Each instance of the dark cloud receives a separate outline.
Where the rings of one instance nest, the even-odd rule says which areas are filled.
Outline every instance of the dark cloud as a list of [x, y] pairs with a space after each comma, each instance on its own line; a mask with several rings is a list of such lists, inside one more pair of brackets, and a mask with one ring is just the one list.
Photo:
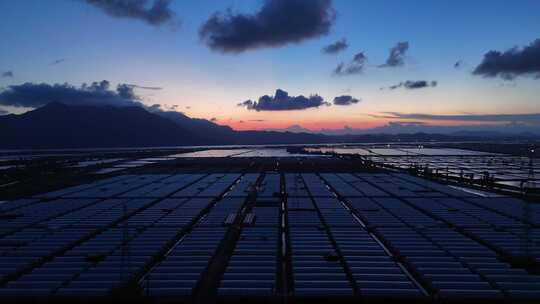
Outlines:
[[58, 59], [51, 62], [50, 65], [57, 65], [61, 63], [65, 62], [66, 59], [62, 58], [60, 59]]
[[309, 98], [302, 95], [296, 96], [289, 96], [287, 92], [280, 89], [277, 89], [274, 97], [266, 95], [259, 98], [258, 101], [247, 100], [238, 104], [238, 106], [245, 107], [249, 110], [262, 111], [277, 111], [298, 110], [302, 110], [310, 108], [317, 108], [324, 105], [330, 105], [330, 103], [324, 101], [324, 99], [318, 95], [311, 95]]
[[521, 48], [515, 47], [504, 52], [496, 51], [492, 50], [485, 54], [481, 63], [477, 66], [472, 74], [487, 77], [500, 77], [506, 80], [511, 80], [519, 76], [532, 76], [536, 78], [540, 78], [540, 39], [537, 39], [528, 46]]
[[409, 43], [407, 42], [398, 42], [395, 46], [390, 49], [390, 53], [389, 56], [384, 64], [383, 64], [378, 67], [396, 67], [403, 66], [405, 62], [404, 63], [405, 56], [409, 48]]
[[367, 63], [367, 58], [363, 52], [358, 52], [348, 64], [343, 63], [343, 62], [339, 64], [338, 65], [333, 71], [334, 75], [342, 76], [347, 75], [359, 74], [362, 73], [365, 67], [366, 61]]
[[171, 0], [83, 0], [87, 3], [100, 9], [108, 15], [117, 18], [128, 18], [141, 20], [151, 25], [156, 26], [162, 25], [168, 23], [172, 23], [175, 17], [175, 13], [169, 8]]
[[466, 121], [489, 122], [531, 122], [540, 123], [540, 113], [522, 114], [474, 114], [452, 115], [437, 115], [421, 113], [411, 113], [409, 114], [397, 112], [385, 112], [379, 115], [371, 115], [377, 118], [400, 119], [428, 120], [449, 121]]
[[352, 105], [360, 102], [360, 99], [355, 98], [349, 95], [343, 95], [334, 98], [333, 103], [335, 105], [344, 105], [342, 106]]
[[154, 104], [145, 108], [150, 112], [162, 112], [162, 105], [160, 104]]
[[[432, 87], [436, 87], [439, 83], [436, 81], [427, 81], [423, 80], [417, 81], [413, 81], [407, 80], [409, 81], [402, 82], [398, 84], [394, 85], [388, 87], [388, 89], [393, 90], [400, 88], [411, 89], [419, 89]], [[383, 89], [385, 88], [380, 88]]]
[[229, 10], [226, 14], [216, 13], [207, 20], [201, 27], [199, 33], [200, 37], [212, 50], [229, 53], [237, 53], [252, 49], [266, 47], [279, 47], [291, 43], [298, 43], [304, 40], [328, 34], [335, 19], [335, 12], [331, 5], [331, 0], [265, 0], [260, 10], [253, 15], [241, 14], [234, 14]]
[[460, 60], [458, 61], [454, 64], [454, 68], [457, 69], [461, 68], [463, 64], [463, 62], [464, 61]]
[[164, 88], [160, 87], [145, 86], [141, 86], [133, 84], [126, 84], [132, 87], [133, 88], [148, 90], [161, 90]]
[[216, 117], [212, 117], [210, 120], [210, 121], [215, 122], [217, 121], [217, 118]]
[[14, 73], [11, 71], [6, 71], [2, 73], [1, 76], [3, 78], [12, 78], [14, 77]]
[[439, 84], [438, 83], [437, 81], [429, 81], [431, 82], [425, 81], [406, 81], [403, 85], [405, 88], [410, 89], [417, 89], [429, 87], [435, 87]]
[[248, 121], [252, 122], [264, 122], [267, 120], [261, 119], [253, 119]]
[[321, 51], [326, 54], [335, 54], [340, 52], [344, 50], [348, 47], [348, 44], [345, 38], [339, 40], [332, 44], [325, 46]]
[[56, 84], [52, 85], [43, 83], [39, 84], [31, 83], [26, 83], [19, 85], [13, 85], [8, 87], [0, 93], [0, 105], [35, 108], [39, 107], [51, 102], [58, 102], [70, 105], [102, 105], [125, 106], [143, 106], [138, 96], [134, 92], [133, 87], [127, 84], [119, 84], [115, 90], [111, 90], [109, 81], [104, 80], [100, 82], [94, 82], [89, 85], [85, 84], [79, 87], [68, 84]]
[[178, 105], [173, 105], [169, 107], [169, 110], [172, 111], [176, 111], [181, 107]]

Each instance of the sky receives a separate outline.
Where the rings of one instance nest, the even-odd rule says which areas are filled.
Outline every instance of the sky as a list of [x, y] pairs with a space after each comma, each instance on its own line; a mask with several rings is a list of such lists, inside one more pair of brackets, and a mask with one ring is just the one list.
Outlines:
[[[523, 118], [522, 114], [540, 114], [539, 92], [540, 55], [540, 0], [296, 0], [292, 1], [280, 0], [136, 0], [124, 8], [119, 1], [79, 0], [0, 0], [0, 37], [0, 113], [20, 113], [36, 107], [35, 103], [24, 101], [13, 102], [14, 90], [21, 94], [23, 84], [68, 84], [73, 88], [107, 79], [113, 89], [120, 84], [129, 84], [138, 101], [148, 106], [160, 103], [161, 109], [180, 111], [191, 117], [206, 118], [239, 130], [262, 129], [306, 128], [312, 130], [368, 129], [379, 128], [395, 123], [407, 125], [456, 126], [519, 124], [540, 124], [540, 115]], [[499, 52], [494, 57], [486, 57], [489, 51]]]

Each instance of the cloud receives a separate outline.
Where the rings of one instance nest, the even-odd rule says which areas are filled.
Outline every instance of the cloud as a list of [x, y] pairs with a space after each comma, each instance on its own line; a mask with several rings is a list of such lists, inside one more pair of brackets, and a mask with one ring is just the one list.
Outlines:
[[365, 67], [365, 63], [367, 62], [367, 58], [363, 52], [358, 52], [348, 64], [340, 63], [333, 71], [334, 75], [342, 76], [349, 75], [358, 74], [362, 73]]
[[390, 126], [425, 126], [428, 125], [424, 122], [418, 121], [406, 121], [408, 122], [402, 121], [391, 121], [387, 123]]
[[267, 120], [261, 119], [253, 119], [248, 121], [252, 122], [264, 122]]
[[[400, 84], [393, 85], [388, 87], [388, 89], [393, 90], [400, 88], [411, 89], [409, 90], [415, 89], [419, 89], [432, 87], [436, 87], [439, 83], [436, 81], [427, 81], [423, 80], [417, 81], [411, 81], [410, 80], [403, 82], [398, 83]], [[380, 88], [383, 89], [385, 88]]]
[[12, 78], [14, 77], [14, 73], [11, 71], [6, 71], [2, 73], [1, 76], [3, 78]]
[[0, 115], [5, 115], [9, 113], [9, 112], [5, 110], [0, 108]]
[[160, 104], [154, 104], [145, 108], [150, 112], [154, 113], [156, 112], [160, 112], [164, 111], [162, 109], [162, 105]]
[[245, 107], [249, 110], [262, 111], [277, 111], [300, 110], [311, 108], [317, 108], [324, 105], [330, 105], [330, 103], [324, 101], [324, 99], [318, 95], [311, 95], [309, 98], [302, 95], [296, 96], [289, 96], [287, 92], [280, 89], [277, 89], [273, 97], [266, 95], [259, 98], [258, 101], [247, 100], [238, 104], [238, 106]]
[[492, 50], [485, 54], [481, 63], [474, 69], [473, 74], [485, 77], [499, 77], [505, 80], [511, 80], [519, 76], [532, 76], [536, 78], [540, 78], [540, 39], [537, 39], [529, 45], [522, 48], [515, 47], [504, 52], [496, 51]]
[[51, 67], [53, 65], [57, 65], [66, 61], [66, 59], [63, 58], [55, 60], [50, 63]]
[[340, 40], [339, 40], [334, 43], [328, 45], [322, 48], [324, 49], [320, 50], [325, 54], [336, 54], [344, 50], [348, 47], [348, 44], [345, 38], [344, 38]]
[[406, 81], [403, 85], [405, 88], [410, 89], [417, 89], [431, 87], [435, 87], [439, 84], [438, 83], [437, 81], [430, 81], [430, 82], [421, 80], [423, 81]]
[[457, 69], [461, 68], [463, 64], [463, 61], [462, 60], [458, 60], [454, 65], [454, 68]]
[[161, 90], [164, 88], [160, 87], [146, 86], [141, 86], [133, 84], [126, 84], [129, 86], [133, 88], [148, 90]]
[[92, 0], [84, 0], [85, 2], [98, 8], [111, 17], [135, 19], [140, 20], [154, 26], [159, 26], [167, 23], [172, 24], [175, 14], [170, 8], [171, 0]]
[[360, 99], [354, 98], [352, 96], [348, 95], [343, 95], [334, 98], [333, 103], [335, 105], [341, 105], [343, 106], [352, 105], [360, 102]]
[[390, 49], [390, 53], [389, 56], [384, 64], [383, 64], [378, 67], [396, 67], [403, 66], [405, 62], [404, 63], [405, 56], [409, 48], [409, 42], [398, 42], [395, 46]]
[[213, 117], [209, 120], [212, 122], [216, 122], [217, 120], [217, 118], [215, 117]]
[[135, 94], [133, 87], [127, 84], [119, 84], [115, 90], [111, 90], [109, 81], [104, 80], [100, 82], [94, 82], [89, 85], [85, 84], [79, 87], [68, 84], [56, 84], [52, 85], [43, 83], [39, 84], [31, 83], [26, 83], [19, 85], [13, 85], [0, 92], [0, 105], [19, 107], [23, 107], [36, 108], [52, 102], [58, 102], [70, 105], [102, 105], [125, 106], [144, 106], [140, 101], [140, 97]]
[[389, 112], [385, 112], [380, 115], [370, 115], [376, 118], [401, 119], [427, 120], [436, 121], [464, 121], [487, 122], [519, 122], [540, 123], [540, 113], [520, 114], [473, 114], [451, 115], [439, 115], [420, 113], [411, 113]]
[[213, 50], [228, 53], [239, 53], [247, 50], [266, 47], [280, 47], [290, 43], [299, 43], [307, 39], [319, 37], [328, 34], [335, 20], [335, 12], [331, 5], [331, 0], [265, 0], [260, 10], [253, 15], [241, 14], [233, 14], [230, 10], [225, 13], [215, 13], [202, 25], [199, 31], [200, 38]]

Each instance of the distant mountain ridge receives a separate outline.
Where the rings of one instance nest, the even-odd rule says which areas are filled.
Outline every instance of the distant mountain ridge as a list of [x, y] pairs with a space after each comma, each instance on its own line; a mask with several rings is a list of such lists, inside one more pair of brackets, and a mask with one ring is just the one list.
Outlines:
[[172, 121], [181, 127], [190, 130], [194, 134], [200, 138], [212, 141], [212, 137], [222, 136], [229, 137], [234, 134], [234, 130], [231, 127], [219, 125], [205, 119], [191, 118], [180, 112], [170, 111], [162, 111], [153, 113], [160, 116]]
[[261, 144], [298, 144], [370, 142], [411, 141], [433, 141], [484, 140], [485, 136], [454, 136], [422, 133], [393, 135], [387, 134], [347, 135], [334, 136], [318, 134], [269, 131], [236, 131], [226, 126], [221, 126], [207, 120], [191, 118], [179, 112], [158, 112], [152, 113], [140, 107], [86, 106], [70, 106], [59, 103], [50, 103], [42, 107], [19, 115], [10, 114], [0, 117], [0, 149], [41, 149], [64, 148], [102, 148], [208, 145]]
[[140, 107], [86, 106], [69, 106], [59, 103], [51, 103], [42, 107], [20, 115], [8, 115], [0, 117], [0, 147], [5, 148], [74, 148], [97, 147], [153, 146], [170, 145], [190, 145], [200, 143], [188, 130], [169, 120], [151, 113]]

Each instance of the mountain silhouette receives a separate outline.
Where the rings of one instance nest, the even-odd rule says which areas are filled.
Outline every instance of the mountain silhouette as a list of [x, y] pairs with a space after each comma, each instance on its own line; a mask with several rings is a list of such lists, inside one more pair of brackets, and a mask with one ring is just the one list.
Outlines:
[[0, 117], [0, 149], [39, 149], [62, 148], [103, 148], [176, 146], [241, 144], [298, 143], [321, 142], [326, 136], [311, 134], [297, 134], [277, 132], [251, 131], [237, 132], [226, 126], [221, 126], [207, 120], [191, 118], [179, 112], [156, 112], [152, 113], [141, 107], [87, 106], [88, 105], [74, 106], [53, 102], [44, 106], [20, 115], [11, 114]]
[[341, 143], [366, 142], [413, 141], [447, 141], [485, 139], [462, 134], [458, 136], [420, 133], [391, 135], [387, 134], [347, 135], [334, 136], [318, 134], [269, 131], [236, 131], [226, 126], [218, 125], [208, 120], [191, 118], [179, 112], [150, 112], [141, 107], [87, 106], [70, 106], [60, 103], [54, 102], [20, 115], [13, 114], [0, 116], [0, 149], [97, 148], [144, 147], [205, 145], [290, 144]]
[[137, 147], [171, 145], [191, 145], [200, 143], [192, 132], [168, 119], [153, 114], [139, 107], [87, 106], [69, 106], [59, 103], [50, 103], [40, 108], [20, 115], [8, 115], [0, 117], [0, 148], [75, 148], [98, 147]]

